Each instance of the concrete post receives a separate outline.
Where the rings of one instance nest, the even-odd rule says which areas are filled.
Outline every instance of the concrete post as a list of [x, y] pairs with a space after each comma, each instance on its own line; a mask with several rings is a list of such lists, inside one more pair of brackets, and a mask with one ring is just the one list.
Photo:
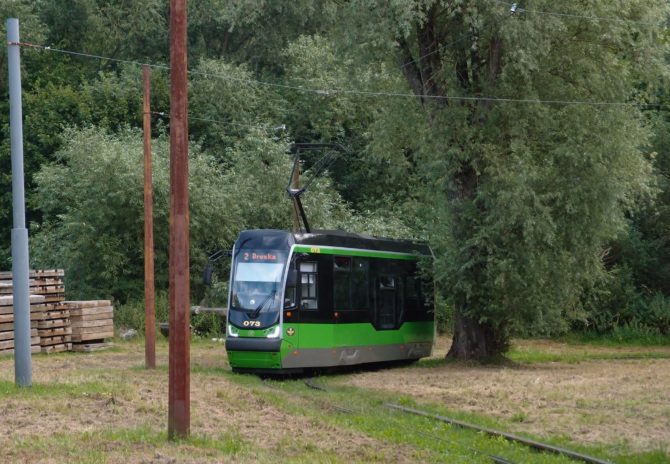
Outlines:
[[11, 232], [11, 245], [12, 263], [15, 353], [15, 383], [21, 387], [29, 387], [32, 383], [32, 367], [30, 333], [29, 257], [28, 250], [28, 232], [25, 225], [25, 206], [24, 183], [23, 150], [22, 107], [20, 65], [19, 20], [11, 17], [7, 22], [10, 122], [11, 154], [13, 209], [13, 228]]

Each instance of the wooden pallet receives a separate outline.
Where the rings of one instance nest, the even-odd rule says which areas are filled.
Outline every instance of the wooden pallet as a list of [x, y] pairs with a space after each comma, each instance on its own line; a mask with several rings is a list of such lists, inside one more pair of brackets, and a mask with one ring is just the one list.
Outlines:
[[[14, 321], [14, 314], [0, 314], [0, 324], [5, 323], [13, 323]], [[31, 312], [30, 315], [30, 320], [33, 321], [39, 321], [43, 319], [44, 317], [43, 313], [39, 312]]]
[[72, 343], [62, 343], [64, 344], [60, 344], [48, 346], [42, 346], [41, 348], [41, 352], [44, 353], [52, 353], [70, 351], [72, 350]]
[[[29, 308], [31, 313], [39, 313], [43, 312], [47, 310], [47, 306], [43, 304], [39, 303], [30, 304]], [[0, 306], [0, 315], [14, 315], [14, 306]]]
[[85, 301], [66, 301], [62, 304], [70, 310], [70, 318], [73, 331], [72, 335], [73, 347], [83, 347], [74, 349], [80, 351], [93, 351], [107, 347], [104, 341], [105, 338], [110, 338], [114, 336], [113, 317], [113, 307], [110, 300], [89, 300]]
[[[40, 353], [41, 351], [41, 346], [38, 344], [34, 345], [31, 345], [31, 353]], [[15, 353], [14, 352], [14, 348], [0, 351], [0, 355], [11, 354]]]
[[55, 345], [67, 343], [71, 343], [72, 339], [71, 340], [71, 335], [60, 335], [62, 336], [47, 337], [39, 336], [39, 343], [42, 347]]
[[[11, 340], [0, 341], [0, 351], [3, 351], [9, 349], [13, 349], [14, 347], [15, 340], [13, 339], [9, 339]], [[38, 337], [31, 337], [31, 346], [34, 345], [39, 345], [40, 343], [40, 338]]]
[[69, 310], [62, 309], [60, 310], [49, 310], [41, 312], [42, 319], [46, 320], [57, 319], [70, 319], [70, 314]]
[[39, 329], [38, 332], [41, 337], [49, 337], [67, 335], [71, 335], [73, 331], [72, 327], [67, 326], [65, 327], [59, 327], [47, 329]]
[[[64, 269], [48, 269], [46, 270], [30, 270], [28, 275], [32, 278], [39, 277], [64, 277]], [[12, 271], [2, 271], [0, 274], [0, 280], [12, 280]]]
[[79, 330], [81, 328], [101, 328], [109, 326], [113, 328], [113, 320], [110, 318], [95, 320], [79, 320], [76, 318], [72, 318], [71, 325], [75, 330]]
[[[113, 324], [111, 320], [106, 322], [106, 324], [102, 326], [88, 327], [73, 327], [73, 334], [85, 334], [108, 333], [113, 333]], [[97, 338], [106, 338], [101, 336]]]
[[113, 306], [105, 306], [85, 308], [72, 308], [65, 301], [64, 305], [69, 308], [71, 316], [88, 317], [94, 315], [103, 315], [110, 318], [113, 317]]
[[[0, 307], [13, 307], [13, 295], [0, 295]], [[45, 299], [45, 297], [41, 295], [30, 295], [29, 298], [30, 305], [36, 304], [43, 303]]]
[[61, 318], [59, 319], [54, 319], [44, 320], [38, 321], [37, 325], [38, 329], [50, 329], [58, 327], [71, 327], [71, 324], [69, 318]]
[[106, 342], [103, 340], [94, 340], [84, 343], [72, 343], [72, 351], [83, 352], [91, 352], [98, 351], [110, 348], [114, 345], [110, 342]]
[[[13, 340], [14, 340], [14, 331], [7, 331], [3, 332], [0, 332], [0, 341]], [[30, 337], [37, 337], [39, 336], [38, 331], [36, 328], [30, 330]]]
[[106, 320], [113, 321], [113, 315], [110, 311], [109, 313], [95, 314], [78, 315], [70, 313], [70, 318], [73, 323], [76, 321], [78, 322], [95, 321]]
[[93, 308], [104, 307], [109, 307], [112, 305], [110, 300], [92, 300], [76, 301], [68, 300], [63, 303], [71, 309]]
[[63, 269], [48, 269], [46, 270], [34, 270], [30, 272], [31, 277], [64, 277], [65, 273]]
[[[9, 331], [14, 331], [14, 322], [10, 322], [6, 323], [0, 323], [0, 332]], [[37, 323], [38, 325], [39, 321], [31, 321], [30, 323], [30, 327], [33, 328], [37, 328]]]
[[103, 339], [107, 338], [111, 338], [115, 335], [112, 329], [107, 332], [85, 333], [74, 333], [73, 331], [72, 338], [72, 342], [89, 342], [95, 340]]

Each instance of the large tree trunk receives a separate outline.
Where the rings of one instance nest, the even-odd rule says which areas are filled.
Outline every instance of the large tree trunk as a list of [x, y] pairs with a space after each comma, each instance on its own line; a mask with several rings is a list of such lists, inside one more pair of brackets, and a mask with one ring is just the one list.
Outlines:
[[[414, 41], [399, 39], [401, 69], [415, 94], [427, 111], [428, 117], [432, 119], [449, 104], [448, 79], [445, 79], [445, 55], [453, 55], [456, 87], [455, 94], [476, 95], [481, 94], [483, 88], [492, 89], [501, 70], [502, 54], [502, 41], [495, 35], [485, 44], [481, 44], [479, 30], [473, 25], [466, 25], [462, 14], [451, 17], [440, 2], [434, 2], [425, 12], [425, 19], [416, 25]], [[453, 344], [446, 357], [468, 360], [486, 361], [500, 358], [507, 348], [507, 335], [503, 326], [484, 321], [475, 315], [484, 313], [478, 305], [485, 305], [486, 301], [474, 302], [463, 295], [457, 297]], [[467, 250], [466, 243], [473, 233], [470, 212], [473, 206], [481, 210], [485, 206], [474, 203], [478, 194], [480, 176], [476, 156], [472, 155], [469, 160], [463, 160], [459, 170], [453, 174], [447, 194], [455, 221], [451, 226], [451, 233], [462, 248]], [[475, 286], [483, 287], [485, 259], [476, 259], [485, 256], [485, 249], [471, 249], [464, 252], [472, 255], [464, 257], [464, 263], [474, 259], [478, 264], [467, 266], [468, 280]], [[491, 101], [483, 100], [478, 103], [464, 102], [459, 103], [470, 107], [472, 124], [480, 123], [486, 116], [486, 112], [492, 105]], [[470, 41], [452, 37], [464, 29], [468, 30]], [[429, 97], [446, 97], [437, 100]], [[453, 140], [459, 139], [456, 133]], [[456, 1], [450, 5], [456, 7]]]
[[490, 361], [495, 361], [500, 359], [507, 348], [507, 344], [505, 340], [501, 340], [499, 331], [495, 330], [490, 324], [476, 320], [463, 314], [461, 310], [457, 309], [455, 314], [454, 329], [452, 344], [450, 349], [446, 356], [447, 358], [463, 360]]
[[[454, 294], [455, 306], [454, 331], [452, 346], [447, 354], [447, 358], [488, 362], [499, 360], [508, 347], [507, 336], [502, 323], [495, 325], [477, 316], [485, 313], [486, 299], [469, 297], [464, 294]], [[478, 174], [472, 165], [465, 164], [455, 176], [455, 189], [451, 194], [451, 206], [453, 210], [455, 220], [452, 226], [452, 232], [456, 241], [462, 244], [466, 242], [472, 233], [472, 225], [468, 223], [468, 215], [462, 210], [473, 203], [476, 197], [478, 185]], [[463, 259], [465, 263], [475, 258], [475, 263], [463, 267], [467, 280], [477, 287], [485, 289], [485, 280], [486, 253], [485, 249], [470, 248]], [[483, 207], [479, 204], [479, 209], [484, 213]]]

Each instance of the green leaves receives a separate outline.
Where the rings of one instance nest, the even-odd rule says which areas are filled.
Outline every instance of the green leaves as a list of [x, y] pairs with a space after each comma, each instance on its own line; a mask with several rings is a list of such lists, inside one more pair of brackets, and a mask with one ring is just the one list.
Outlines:
[[[143, 278], [143, 148], [141, 132], [128, 128], [114, 134], [93, 126], [86, 129], [67, 129], [63, 135], [65, 146], [58, 154], [58, 162], [43, 165], [36, 177], [37, 189], [35, 200], [43, 216], [43, 222], [31, 224], [33, 234], [31, 256], [35, 267], [62, 267], [66, 270], [68, 293], [71, 298], [93, 298], [112, 297], [122, 301], [141, 295]], [[290, 228], [292, 207], [285, 190], [292, 162], [287, 150], [288, 141], [270, 135], [262, 129], [253, 130], [226, 152], [228, 168], [224, 171], [213, 157], [204, 154], [198, 146], [191, 146], [189, 157], [189, 189], [191, 264], [194, 290], [198, 292], [200, 275], [209, 253], [221, 249], [229, 249], [242, 229]], [[356, 217], [334, 189], [326, 176], [317, 180], [303, 199], [313, 228], [346, 228], [361, 232], [386, 232], [394, 236], [395, 229], [376, 215]], [[167, 287], [169, 212], [169, 150], [167, 137], [161, 136], [153, 141], [154, 238], [156, 261], [156, 285], [158, 289]]]
[[[70, 129], [64, 134], [67, 144], [59, 153], [59, 162], [43, 166], [36, 178], [38, 186], [36, 198], [44, 217], [42, 226], [33, 224], [32, 259], [35, 266], [62, 267], [66, 269], [68, 291], [74, 298], [94, 298], [108, 296], [124, 301], [130, 296], [141, 294], [143, 273], [143, 149], [141, 132], [128, 129], [114, 135], [96, 127], [82, 130]], [[230, 234], [225, 227], [230, 222], [223, 220], [224, 200], [218, 187], [220, 175], [218, 168], [196, 147], [192, 147], [190, 157], [190, 200], [192, 224], [191, 239], [196, 264], [201, 263], [207, 251], [229, 244]], [[153, 141], [154, 218], [157, 286], [165, 285], [167, 280], [168, 210], [169, 198], [168, 141], [164, 136]]]

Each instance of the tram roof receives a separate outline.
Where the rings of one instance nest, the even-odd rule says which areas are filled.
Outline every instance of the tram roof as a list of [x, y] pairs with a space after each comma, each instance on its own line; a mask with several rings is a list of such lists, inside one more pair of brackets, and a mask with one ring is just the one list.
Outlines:
[[282, 242], [290, 246], [291, 244], [338, 247], [347, 248], [417, 254], [430, 256], [432, 253], [427, 243], [416, 241], [376, 237], [337, 230], [316, 230], [309, 233], [294, 233], [285, 231], [266, 229], [243, 231], [237, 241], [249, 241], [256, 242], [260, 239], [269, 246], [268, 239], [276, 244]]

